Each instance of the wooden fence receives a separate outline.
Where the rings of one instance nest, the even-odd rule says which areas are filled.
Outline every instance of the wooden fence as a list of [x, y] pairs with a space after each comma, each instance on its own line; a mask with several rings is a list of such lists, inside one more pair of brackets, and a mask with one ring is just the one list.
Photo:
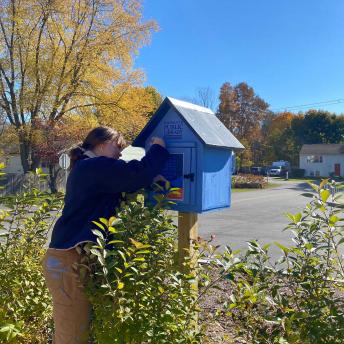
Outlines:
[[[42, 191], [49, 191], [50, 189], [49, 185], [48, 178], [39, 178], [35, 175], [31, 174], [7, 174], [4, 178], [0, 183], [1, 188], [0, 191], [0, 196], [11, 195], [24, 192], [33, 188], [37, 188]], [[65, 190], [65, 180], [64, 173], [59, 173], [57, 180], [57, 186], [58, 190]]]

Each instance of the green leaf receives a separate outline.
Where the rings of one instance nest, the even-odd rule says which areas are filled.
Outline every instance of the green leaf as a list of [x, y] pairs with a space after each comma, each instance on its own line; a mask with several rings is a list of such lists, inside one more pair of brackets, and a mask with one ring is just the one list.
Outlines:
[[287, 255], [290, 251], [291, 250], [287, 247], [283, 245], [278, 242], [274, 242], [275, 245], [279, 248]]
[[313, 244], [311, 243], [307, 243], [303, 246], [308, 250], [312, 250], [313, 248]]
[[100, 218], [99, 221], [105, 225], [108, 226], [109, 222], [106, 218]]
[[95, 221], [92, 221], [92, 223], [93, 223], [104, 231], [105, 231], [105, 229], [103, 225]]
[[262, 246], [263, 250], [266, 250], [264, 251], [268, 250], [271, 245], [269, 242], [267, 245], [266, 243], [263, 247]]
[[334, 223], [338, 222], [339, 218], [335, 215], [331, 215], [333, 216], [330, 216], [329, 220], [330, 224], [336, 224]]
[[289, 213], [284, 214], [294, 223], [295, 223], [295, 219], [293, 214]]
[[98, 256], [98, 257], [101, 256], [101, 252], [98, 250], [94, 248], [93, 247], [90, 251], [92, 254]]
[[165, 190], [169, 190], [171, 187], [171, 183], [168, 181], [166, 181], [165, 184]]
[[138, 261], [142, 262], [146, 260], [145, 259], [144, 257], [137, 257], [132, 260], [134, 261]]
[[143, 244], [137, 241], [132, 238], [129, 238], [130, 242], [137, 248], [141, 248], [143, 245]]
[[305, 197], [312, 198], [315, 196], [313, 193], [305, 192], [307, 193], [302, 193], [301, 195]]
[[108, 222], [110, 226], [113, 225], [113, 221], [114, 222], [118, 219], [114, 216], [113, 216], [111, 217], [110, 217]]
[[118, 250], [117, 251], [120, 255], [122, 258], [124, 262], [126, 262], [126, 258], [124, 253], [122, 251]]
[[114, 234], [118, 233], [117, 229], [112, 226], [109, 226], [108, 229], [109, 232]]
[[320, 196], [322, 201], [325, 202], [326, 202], [331, 195], [331, 192], [328, 190], [324, 189], [320, 191]]
[[124, 241], [120, 240], [112, 240], [108, 242], [109, 245], [114, 244], [120, 243], [124, 243]]
[[315, 184], [311, 182], [307, 182], [317, 193], [319, 189], [318, 185]]
[[341, 238], [338, 242], [337, 244], [338, 246], [344, 243], [344, 238]]
[[92, 230], [93, 235], [94, 234], [98, 237], [99, 237], [104, 240], [104, 237], [103, 233], [96, 229]]
[[152, 252], [149, 250], [139, 250], [141, 251], [137, 251], [136, 254], [148, 254]]
[[294, 223], [299, 223], [302, 217], [302, 215], [300, 212], [294, 215]]

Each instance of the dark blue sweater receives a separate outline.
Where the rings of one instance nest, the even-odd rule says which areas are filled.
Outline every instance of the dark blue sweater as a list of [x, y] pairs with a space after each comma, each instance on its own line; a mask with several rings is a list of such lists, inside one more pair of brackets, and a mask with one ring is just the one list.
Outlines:
[[82, 160], [77, 161], [70, 173], [67, 182], [65, 200], [65, 205], [61, 216], [57, 221], [54, 227], [49, 248], [66, 249], [71, 248], [82, 242], [89, 241], [95, 241], [95, 237], [92, 231], [96, 226], [91, 222], [102, 217], [109, 218], [115, 214], [115, 210], [119, 205], [122, 192], [134, 192], [141, 188], [149, 186], [152, 182], [154, 177], [160, 172], [168, 156], [168, 151], [159, 145], [153, 145], [146, 154], [144, 158], [140, 161], [135, 160], [128, 162], [105, 157], [86, 158]]

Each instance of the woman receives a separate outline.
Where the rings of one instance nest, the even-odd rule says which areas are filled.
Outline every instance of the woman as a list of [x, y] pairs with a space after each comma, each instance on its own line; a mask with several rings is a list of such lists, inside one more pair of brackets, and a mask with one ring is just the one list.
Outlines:
[[44, 273], [47, 285], [52, 295], [53, 303], [53, 314], [55, 329], [54, 344], [79, 344], [88, 342], [88, 333], [91, 307], [85, 293], [72, 269], [72, 264], [80, 262], [80, 256], [75, 248], [82, 243], [96, 241], [91, 229], [95, 229], [91, 222], [102, 217], [109, 218], [115, 213], [115, 209], [119, 206], [122, 192], [133, 192], [143, 187], [150, 186], [155, 176], [159, 173], [168, 157], [168, 153], [163, 140], [159, 138], [152, 138], [152, 146], [141, 161], [134, 160], [127, 163], [119, 159], [125, 144], [123, 136], [109, 127], [97, 127], [89, 133], [83, 143], [70, 150], [71, 168], [66, 187], [65, 204], [62, 214], [54, 226], [51, 241], [43, 262]]

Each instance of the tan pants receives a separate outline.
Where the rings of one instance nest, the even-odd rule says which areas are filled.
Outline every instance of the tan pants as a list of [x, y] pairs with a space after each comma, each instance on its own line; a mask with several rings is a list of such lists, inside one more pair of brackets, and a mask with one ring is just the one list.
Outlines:
[[80, 256], [75, 249], [65, 250], [48, 249], [43, 261], [43, 268], [47, 286], [52, 294], [53, 306], [53, 315], [55, 330], [53, 344], [84, 344], [88, 343], [91, 306], [79, 281], [77, 275], [73, 270], [72, 264], [80, 262]]

